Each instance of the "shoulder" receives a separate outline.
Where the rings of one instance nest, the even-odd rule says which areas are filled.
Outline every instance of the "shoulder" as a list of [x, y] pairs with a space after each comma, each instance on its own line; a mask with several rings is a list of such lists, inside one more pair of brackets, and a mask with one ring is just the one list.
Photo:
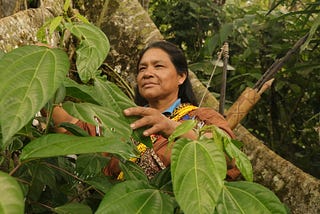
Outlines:
[[190, 112], [189, 114], [192, 118], [193, 116], [195, 117], [199, 120], [204, 122], [207, 125], [214, 125], [225, 131], [225, 132], [229, 134], [230, 137], [235, 138], [235, 136], [231, 129], [230, 128], [227, 121], [226, 120], [220, 113], [215, 110], [211, 108], [205, 107], [200, 107]]

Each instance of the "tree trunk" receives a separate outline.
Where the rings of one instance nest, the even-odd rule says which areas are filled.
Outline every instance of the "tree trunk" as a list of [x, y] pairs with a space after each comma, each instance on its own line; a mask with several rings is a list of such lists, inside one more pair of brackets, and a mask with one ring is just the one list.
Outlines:
[[[106, 61], [110, 66], [119, 68], [122, 77], [134, 88], [135, 82], [134, 72], [138, 52], [149, 42], [155, 40], [162, 39], [162, 36], [146, 12], [137, 0], [92, 0], [89, 4], [79, 0], [73, 2], [81, 13], [98, 26], [105, 32], [109, 39], [111, 44], [111, 51]], [[257, 139], [239, 124], [234, 130], [238, 140], [245, 142], [244, 150], [252, 162], [255, 181], [267, 187], [277, 194], [281, 201], [283, 202], [291, 209], [292, 213], [320, 213], [320, 180], [319, 180], [304, 172], [276, 154], [265, 146], [261, 141]], [[0, 19], [0, 50], [9, 51], [15, 47], [36, 42], [35, 36], [38, 29], [44, 22], [45, 19], [55, 16], [61, 13], [63, 4], [63, 0], [45, 0], [45, 7], [37, 9], [23, 11], [6, 18]], [[206, 90], [205, 105], [218, 109], [218, 102], [206, 89], [193, 73], [191, 72], [190, 78], [198, 98], [200, 99]]]
[[37, 41], [36, 37], [37, 31], [45, 22], [47, 19], [52, 18], [56, 16], [62, 12], [64, 0], [43, 0], [44, 4], [40, 8], [24, 10], [16, 13], [10, 16], [0, 19], [0, 50], [7, 52], [19, 46], [28, 45], [36, 43]]

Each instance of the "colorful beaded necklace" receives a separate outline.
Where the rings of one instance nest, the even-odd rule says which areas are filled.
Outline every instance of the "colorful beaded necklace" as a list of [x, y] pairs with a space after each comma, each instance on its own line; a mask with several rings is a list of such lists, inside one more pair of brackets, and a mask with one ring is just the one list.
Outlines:
[[173, 121], [178, 121], [180, 120], [190, 112], [198, 108], [199, 107], [197, 107], [193, 105], [188, 103], [183, 103], [185, 104], [182, 104], [174, 110], [171, 116], [170, 115], [170, 119], [175, 120]]

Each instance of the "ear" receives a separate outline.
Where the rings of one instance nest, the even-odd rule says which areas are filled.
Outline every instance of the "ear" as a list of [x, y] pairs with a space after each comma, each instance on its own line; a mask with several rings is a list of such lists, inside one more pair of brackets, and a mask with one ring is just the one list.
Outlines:
[[178, 76], [178, 85], [182, 85], [186, 79], [187, 78], [187, 74], [185, 73], [181, 74]]

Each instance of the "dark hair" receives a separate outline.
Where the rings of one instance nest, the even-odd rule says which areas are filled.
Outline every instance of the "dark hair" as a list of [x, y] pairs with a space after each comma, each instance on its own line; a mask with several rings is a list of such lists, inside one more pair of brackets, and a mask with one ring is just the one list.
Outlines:
[[[137, 72], [138, 70], [139, 64], [141, 60], [141, 59], [146, 51], [152, 48], [158, 48], [166, 52], [169, 56], [171, 61], [175, 67], [178, 74], [186, 74], [186, 78], [184, 82], [179, 87], [178, 98], [180, 98], [182, 103], [190, 103], [197, 106], [198, 104], [193, 91], [191, 83], [189, 79], [188, 65], [187, 62], [186, 58], [183, 52], [183, 51], [173, 44], [167, 41], [157, 41], [152, 43], [151, 43], [145, 48], [140, 52], [140, 54], [137, 65]], [[135, 92], [135, 103], [138, 105], [143, 106], [147, 104], [148, 104], [147, 100], [143, 98], [140, 94], [137, 86], [136, 85]]]

